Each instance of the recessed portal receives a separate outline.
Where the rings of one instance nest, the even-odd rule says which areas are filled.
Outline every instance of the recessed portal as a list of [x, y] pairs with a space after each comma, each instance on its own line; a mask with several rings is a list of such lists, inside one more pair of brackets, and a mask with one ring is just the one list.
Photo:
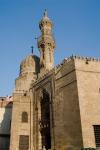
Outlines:
[[40, 128], [42, 139], [42, 147], [44, 147], [47, 149], [45, 150], [51, 149], [51, 140], [50, 125], [50, 97], [48, 92], [44, 89], [43, 92], [43, 98], [41, 100], [41, 115]]

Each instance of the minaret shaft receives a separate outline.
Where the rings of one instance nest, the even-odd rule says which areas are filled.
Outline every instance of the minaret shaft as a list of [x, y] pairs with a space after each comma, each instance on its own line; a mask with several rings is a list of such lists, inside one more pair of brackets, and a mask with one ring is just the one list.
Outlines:
[[40, 68], [41, 66], [40, 71], [40, 73], [45, 73], [47, 71], [51, 70], [54, 66], [54, 53], [55, 43], [54, 39], [52, 35], [52, 23], [48, 17], [47, 15], [47, 11], [46, 13], [45, 11], [43, 19], [40, 21], [39, 26], [41, 31], [41, 35], [38, 39], [38, 47], [40, 51]]

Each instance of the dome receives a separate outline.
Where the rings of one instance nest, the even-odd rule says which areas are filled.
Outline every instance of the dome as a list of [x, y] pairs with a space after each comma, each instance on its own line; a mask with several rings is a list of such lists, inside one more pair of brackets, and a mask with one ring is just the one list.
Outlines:
[[32, 54], [28, 56], [21, 62], [20, 67], [20, 75], [22, 75], [28, 73], [35, 73], [35, 74], [39, 72], [40, 67], [39, 66], [39, 61], [40, 61], [39, 57], [35, 56], [37, 55], [32, 55]]

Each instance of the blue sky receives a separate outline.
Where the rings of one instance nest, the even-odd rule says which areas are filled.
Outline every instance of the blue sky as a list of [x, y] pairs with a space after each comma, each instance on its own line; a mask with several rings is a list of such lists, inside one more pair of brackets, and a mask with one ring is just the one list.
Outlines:
[[62, 59], [71, 55], [74, 54], [74, 55], [89, 56], [100, 58], [100, 0], [0, 0], [0, 96], [12, 95], [11, 94], [14, 87], [14, 79], [18, 76], [19, 72], [19, 66], [21, 61], [26, 55], [30, 54], [32, 44], [34, 47], [34, 54], [40, 55], [38, 50], [37, 45], [35, 38], [36, 37], [40, 36], [40, 31], [38, 25], [40, 20], [43, 15], [44, 9], [47, 9], [49, 16], [52, 20], [54, 24], [53, 33], [56, 41], [55, 58], [55, 64], [60, 63]]

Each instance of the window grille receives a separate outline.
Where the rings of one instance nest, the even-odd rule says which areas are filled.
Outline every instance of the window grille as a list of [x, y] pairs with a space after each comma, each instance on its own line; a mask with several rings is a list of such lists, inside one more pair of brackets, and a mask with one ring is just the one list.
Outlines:
[[25, 135], [20, 135], [19, 144], [19, 150], [29, 150], [29, 136]]

